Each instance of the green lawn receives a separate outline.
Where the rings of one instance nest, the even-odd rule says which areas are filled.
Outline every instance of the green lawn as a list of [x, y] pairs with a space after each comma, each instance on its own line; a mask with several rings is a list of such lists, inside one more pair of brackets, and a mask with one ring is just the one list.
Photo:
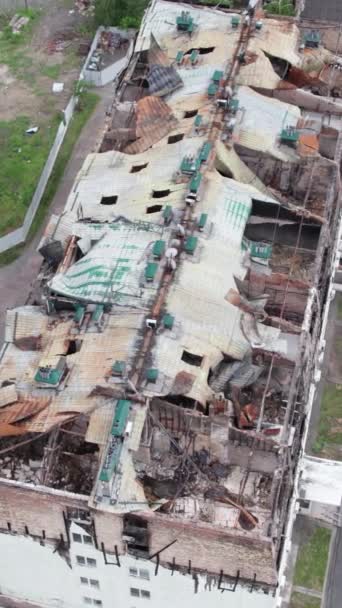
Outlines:
[[[1, 210], [0, 223], [0, 236], [4, 235], [22, 223], [27, 209], [34, 193], [41, 173], [54, 140], [60, 120], [60, 116], [56, 114], [51, 121], [43, 120], [40, 125], [35, 124], [27, 117], [21, 116], [12, 121], [6, 122], [0, 121], [0, 206]], [[31, 135], [26, 134], [26, 129], [32, 126], [39, 126], [39, 131]]]
[[293, 584], [318, 591], [322, 591], [323, 587], [328, 557], [331, 533], [329, 529], [317, 527], [312, 533], [306, 542], [300, 546], [297, 558], [295, 569]]
[[9, 26], [4, 24], [8, 22], [8, 17], [3, 16], [0, 24], [3, 28], [0, 37], [0, 55], [1, 63], [7, 64], [13, 74], [19, 76], [25, 75], [32, 65], [32, 60], [25, 54], [26, 46], [30, 41], [37, 25], [42, 14], [40, 10], [28, 9], [30, 10], [21, 10], [15, 11], [19, 14], [30, 18], [29, 23], [21, 30], [19, 34], [13, 34]]
[[326, 383], [324, 390], [321, 404], [320, 419], [318, 427], [317, 436], [312, 449], [313, 453], [317, 455], [328, 457], [338, 460], [342, 460], [342, 426], [341, 422], [342, 416], [342, 386], [331, 383]]
[[291, 600], [289, 608], [320, 608], [321, 604], [321, 600], [320, 599], [301, 594], [302, 593], [292, 592]]
[[[72, 153], [75, 144], [84, 126], [90, 117], [95, 108], [99, 98], [95, 93], [89, 91], [83, 95], [82, 106], [82, 111], [76, 111], [69, 127], [48, 183], [39, 208], [32, 224], [28, 239], [31, 240], [43, 222], [46, 212], [56, 192]], [[20, 245], [0, 254], [0, 266], [7, 265], [16, 259], [23, 251], [25, 245]], [[2, 169], [0, 160], [0, 173]], [[1, 149], [0, 151], [0, 159], [1, 157]], [[0, 174], [0, 181], [2, 179]]]

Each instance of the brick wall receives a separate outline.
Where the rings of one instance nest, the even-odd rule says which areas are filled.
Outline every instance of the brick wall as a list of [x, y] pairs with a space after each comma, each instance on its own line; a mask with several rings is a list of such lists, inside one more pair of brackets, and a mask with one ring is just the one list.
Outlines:
[[67, 506], [77, 508], [87, 509], [87, 504], [86, 500], [69, 498], [35, 489], [29, 489], [2, 482], [0, 484], [0, 529], [4, 530], [8, 529], [7, 523], [10, 523], [12, 531], [21, 534], [25, 534], [25, 526], [27, 526], [30, 535], [37, 536], [42, 536], [42, 531], [45, 530], [46, 538], [51, 539], [60, 539], [61, 533], [66, 541], [66, 533], [63, 516], [63, 511], [65, 511]]
[[188, 568], [190, 559], [192, 568], [218, 574], [222, 570], [224, 574], [235, 577], [239, 569], [241, 579], [252, 580], [255, 573], [257, 582], [272, 585], [276, 584], [277, 576], [272, 550], [272, 544], [269, 539], [261, 540], [222, 531], [218, 532], [190, 522], [173, 522], [169, 519], [155, 514], [149, 522], [150, 544], [150, 555], [154, 554], [173, 541], [178, 541], [160, 554], [161, 564], [172, 563], [174, 557], [176, 565]]

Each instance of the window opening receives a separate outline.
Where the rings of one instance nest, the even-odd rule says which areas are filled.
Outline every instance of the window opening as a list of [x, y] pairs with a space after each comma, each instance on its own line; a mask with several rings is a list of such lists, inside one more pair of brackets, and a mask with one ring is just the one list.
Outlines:
[[90, 567], [96, 567], [96, 560], [92, 558], [87, 558], [87, 565]]
[[72, 536], [73, 536], [73, 540], [76, 542], [82, 543], [80, 542], [82, 542], [82, 538], [80, 534], [73, 533]]
[[100, 588], [99, 581], [95, 579], [90, 579], [90, 585], [95, 588], [99, 589]]
[[149, 591], [145, 590], [141, 590], [141, 597], [148, 599], [150, 599], [151, 595]]
[[140, 597], [140, 593], [139, 589], [135, 588], [130, 588], [130, 592], [131, 596], [136, 597]]
[[78, 556], [77, 554], [76, 559], [77, 563], [80, 565], [85, 565], [85, 558], [82, 556]]
[[139, 573], [140, 578], [142, 578], [146, 580], [150, 580], [149, 571], [145, 569], [141, 569], [140, 568]]
[[92, 546], [93, 542], [91, 536], [85, 535], [83, 537], [83, 542], [86, 544], [91, 544]]

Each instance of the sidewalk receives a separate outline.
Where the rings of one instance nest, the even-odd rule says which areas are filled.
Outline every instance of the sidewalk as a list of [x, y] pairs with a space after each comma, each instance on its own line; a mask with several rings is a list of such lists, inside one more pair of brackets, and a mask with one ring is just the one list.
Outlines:
[[87, 155], [96, 149], [104, 129], [106, 110], [113, 96], [112, 83], [95, 91], [100, 97], [98, 104], [76, 143], [65, 173], [53, 200], [43, 225], [34, 238], [24, 250], [21, 256], [11, 264], [0, 269], [0, 349], [4, 338], [4, 326], [6, 310], [26, 303], [32, 284], [37, 276], [42, 260], [41, 256], [35, 251], [52, 213], [59, 214], [63, 209], [75, 179]]

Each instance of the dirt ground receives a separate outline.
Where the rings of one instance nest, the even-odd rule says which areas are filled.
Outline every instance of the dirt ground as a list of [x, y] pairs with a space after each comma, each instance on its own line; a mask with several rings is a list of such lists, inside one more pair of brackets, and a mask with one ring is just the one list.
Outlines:
[[[25, 115], [40, 122], [49, 117], [56, 112], [65, 108], [72, 93], [74, 83], [77, 79], [85, 57], [79, 54], [80, 44], [86, 49], [86, 44], [91, 42], [92, 35], [85, 33], [86, 18], [78, 13], [74, 8], [72, 0], [56, 0], [53, 6], [48, 6], [42, 11], [42, 15], [34, 26], [33, 34], [29, 43], [19, 49], [23, 56], [18, 68], [14, 70], [0, 62], [0, 120], [8, 121], [20, 115]], [[64, 82], [64, 91], [58, 94], [52, 93], [52, 85], [54, 81]]]

